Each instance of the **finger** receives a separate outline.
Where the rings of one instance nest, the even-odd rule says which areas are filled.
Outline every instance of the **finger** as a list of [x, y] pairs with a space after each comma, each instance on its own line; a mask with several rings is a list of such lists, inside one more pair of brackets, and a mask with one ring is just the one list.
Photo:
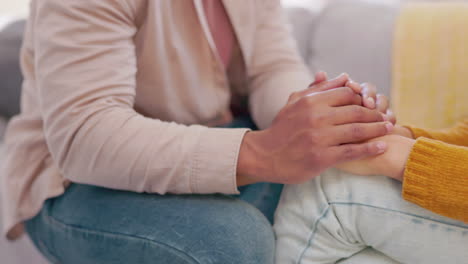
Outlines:
[[[348, 105], [357, 105], [361, 106], [362, 102], [362, 97], [354, 92], [348, 87], [341, 87], [330, 90], [321, 92], [312, 93], [306, 96], [302, 97], [295, 101], [290, 98], [288, 105], [292, 106], [290, 109], [298, 112], [307, 113], [307, 116], [312, 113], [317, 114], [313, 109], [318, 106], [323, 106], [325, 105], [330, 108]], [[320, 114], [324, 114], [322, 110]]]
[[347, 124], [333, 127], [329, 133], [329, 137], [331, 140], [330, 145], [336, 145], [354, 143], [360, 142], [372, 139], [386, 135], [390, 133], [393, 129], [393, 125], [389, 122], [380, 122], [376, 123], [361, 123]]
[[347, 82], [349, 79], [349, 75], [345, 73], [344, 73], [337, 77], [337, 78], [326, 81], [310, 86], [309, 88], [299, 92], [296, 94], [300, 97], [302, 97], [312, 93], [325, 91], [328, 90], [340, 87], [344, 87]]
[[[333, 147], [330, 148], [328, 154], [330, 156], [330, 160], [336, 161], [336, 164], [365, 158], [381, 154], [387, 150], [388, 146], [385, 142], [381, 141], [377, 141], [375, 142], [369, 142], [358, 144], [349, 144]], [[335, 164], [330, 165], [334, 166]]]
[[376, 110], [372, 110], [358, 105], [349, 105], [347, 106], [337, 107], [333, 109], [332, 115], [334, 115], [333, 120], [334, 121], [333, 125], [339, 125], [355, 123], [366, 123], [381, 122], [385, 121], [382, 114]]
[[354, 81], [350, 79], [346, 84], [345, 86], [350, 88], [353, 89], [354, 92], [358, 94], [361, 94], [362, 90], [362, 89], [361, 85]]
[[328, 77], [327, 73], [323, 71], [320, 71], [315, 74], [315, 80], [309, 87], [313, 86], [314, 85], [318, 84], [322, 82], [327, 81]]
[[396, 118], [395, 114], [394, 113], [391, 109], [388, 109], [386, 112], [386, 117], [388, 120], [389, 121], [393, 124], [395, 125], [397, 121]]
[[361, 96], [353, 92], [352, 88], [346, 87], [341, 87], [339, 88], [335, 88], [330, 90], [324, 91], [320, 93], [312, 94], [316, 96], [316, 102], [325, 103], [330, 106], [334, 107], [350, 105], [362, 105], [362, 100]]
[[363, 86], [362, 87], [363, 105], [371, 109], [374, 109], [376, 105], [376, 96], [377, 90], [375, 85], [369, 83], [365, 83], [361, 85]]
[[300, 100], [302, 98], [306, 96], [309, 96], [313, 94], [329, 90], [334, 89], [338, 87], [343, 87], [349, 79], [349, 77], [345, 72], [338, 77], [334, 79], [322, 82], [318, 84], [313, 84], [307, 89], [301, 91], [295, 92], [291, 94], [288, 100], [288, 104], [294, 104]]
[[389, 102], [388, 98], [384, 95], [380, 94], [377, 94], [376, 99], [377, 97], [376, 103], [376, 107], [378, 111], [384, 114], [386, 114], [389, 107]]

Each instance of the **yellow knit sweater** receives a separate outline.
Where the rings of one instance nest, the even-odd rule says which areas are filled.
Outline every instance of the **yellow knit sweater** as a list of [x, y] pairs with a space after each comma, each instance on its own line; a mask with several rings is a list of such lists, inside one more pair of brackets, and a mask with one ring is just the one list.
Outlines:
[[468, 118], [464, 119], [468, 114], [468, 45], [468, 3], [443, 1], [436, 3], [413, 3], [403, 8], [396, 24], [393, 53], [393, 101], [399, 122], [434, 129], [450, 127], [458, 120], [466, 120], [452, 129], [439, 131], [411, 128], [417, 139], [406, 166], [403, 187], [403, 198], [442, 215], [468, 222], [468, 147]]
[[468, 223], [468, 118], [451, 129], [434, 131], [415, 128], [410, 128], [417, 139], [407, 162], [404, 174], [403, 189], [403, 195], [404, 199], [419, 205], [436, 213], [463, 221]]

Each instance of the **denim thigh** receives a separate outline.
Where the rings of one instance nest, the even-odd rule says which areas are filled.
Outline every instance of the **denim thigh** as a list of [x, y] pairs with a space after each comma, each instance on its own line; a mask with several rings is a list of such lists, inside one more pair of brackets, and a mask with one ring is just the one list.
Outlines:
[[165, 195], [143, 194], [114, 190], [84, 185], [74, 184], [69, 187], [64, 195], [47, 201], [39, 215], [26, 222], [26, 230], [40, 251], [53, 263], [81, 264], [90, 263], [219, 263], [227, 264], [234, 263], [274, 263], [274, 235], [270, 224], [264, 215], [253, 206], [239, 199], [224, 195]]
[[[360, 176], [347, 173], [334, 169], [329, 169], [316, 178], [303, 184], [285, 186], [275, 218], [275, 229], [277, 238], [276, 262], [280, 264], [289, 263], [313, 264], [332, 263], [348, 258], [351, 264], [354, 260], [362, 263], [409, 263], [413, 264], [468, 263], [468, 224], [441, 216], [406, 201], [401, 196], [402, 184], [388, 177], [378, 176]], [[367, 251], [365, 255], [358, 254], [369, 246], [377, 252]], [[364, 262], [363, 259], [371, 260]]]

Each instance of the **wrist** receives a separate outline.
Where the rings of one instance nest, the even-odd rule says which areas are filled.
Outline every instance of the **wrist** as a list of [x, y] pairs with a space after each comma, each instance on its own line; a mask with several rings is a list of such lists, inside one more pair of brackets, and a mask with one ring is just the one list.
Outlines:
[[414, 136], [412, 132], [409, 128], [403, 126], [397, 125], [394, 128], [393, 134], [402, 136], [407, 138], [414, 139]]
[[261, 154], [258, 150], [259, 150], [259, 144], [261, 131], [256, 131], [254, 132], [247, 132], [244, 137], [241, 146], [239, 153], [237, 164], [237, 185], [242, 186], [256, 183], [262, 181], [261, 172], [263, 168]]
[[410, 154], [415, 142], [415, 140], [400, 136], [393, 136], [390, 145], [390, 150], [392, 154], [388, 164], [389, 164], [388, 176], [399, 181], [403, 181], [405, 168]]

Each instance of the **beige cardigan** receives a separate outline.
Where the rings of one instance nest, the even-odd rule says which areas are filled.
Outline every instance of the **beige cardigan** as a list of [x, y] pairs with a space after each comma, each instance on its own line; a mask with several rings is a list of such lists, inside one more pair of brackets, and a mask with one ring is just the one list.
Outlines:
[[246, 129], [221, 129], [208, 127], [224, 122], [229, 113], [229, 105], [232, 93], [249, 96], [250, 110], [254, 119], [262, 129], [268, 126], [291, 92], [306, 88], [311, 79], [295, 49], [295, 45], [284, 23], [284, 16], [279, 0], [223, 0], [237, 36], [241, 52], [232, 69], [236, 77], [231, 83], [218, 56], [199, 0], [105, 0], [93, 1], [33, 0], [21, 56], [23, 73], [25, 77], [22, 96], [22, 112], [10, 122], [6, 135], [7, 155], [3, 170], [4, 229], [10, 239], [18, 237], [22, 231], [21, 222], [38, 214], [45, 200], [62, 194], [69, 182], [81, 183], [137, 192], [160, 193], [237, 193], [236, 178], [236, 165], [239, 148]]

